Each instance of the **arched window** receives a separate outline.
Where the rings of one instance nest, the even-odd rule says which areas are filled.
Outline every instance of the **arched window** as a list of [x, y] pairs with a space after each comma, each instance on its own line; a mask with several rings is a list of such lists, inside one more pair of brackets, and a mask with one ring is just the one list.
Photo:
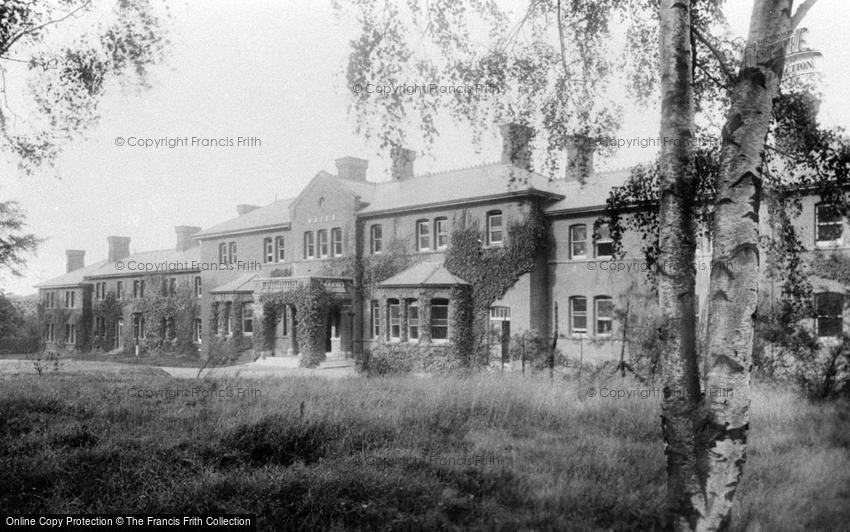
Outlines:
[[587, 258], [587, 228], [585, 224], [577, 224], [571, 226], [569, 231], [570, 245], [570, 259], [583, 259]]
[[502, 245], [503, 241], [503, 217], [501, 211], [492, 211], [487, 213], [487, 244], [491, 246], [498, 245]]

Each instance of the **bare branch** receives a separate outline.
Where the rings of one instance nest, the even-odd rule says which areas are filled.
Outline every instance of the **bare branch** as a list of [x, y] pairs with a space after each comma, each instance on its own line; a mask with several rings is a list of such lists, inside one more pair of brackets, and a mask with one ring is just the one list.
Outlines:
[[47, 26], [60, 23], [75, 15], [76, 13], [85, 8], [90, 6], [92, 0], [87, 0], [79, 6], [58, 19], [51, 20], [27, 30], [23, 30], [10, 39], [4, 50], [0, 50], [0, 54], [4, 54], [8, 52], [14, 44], [17, 41], [24, 36], [36, 33]]
[[816, 2], [818, 0], [805, 0], [797, 9], [793, 15], [791, 19], [791, 30], [796, 29], [802, 21], [803, 19]]
[[735, 76], [732, 75], [731, 71], [726, 63], [726, 59], [715, 46], [713, 46], [692, 24], [691, 31], [698, 41], [702, 43], [714, 56], [717, 60], [721, 69], [730, 82], [735, 81]]

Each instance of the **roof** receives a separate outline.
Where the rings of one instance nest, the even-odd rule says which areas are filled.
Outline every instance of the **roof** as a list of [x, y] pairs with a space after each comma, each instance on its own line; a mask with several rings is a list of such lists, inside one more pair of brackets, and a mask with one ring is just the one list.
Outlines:
[[507, 163], [493, 163], [443, 172], [419, 175], [399, 181], [382, 182], [375, 185], [372, 200], [369, 205], [359, 211], [358, 214], [368, 214], [457, 203], [514, 195], [538, 194], [550, 196], [554, 199], [561, 199], [561, 195], [557, 190], [557, 184], [544, 176]]
[[450, 273], [441, 262], [420, 262], [377, 284], [379, 288], [392, 287], [442, 287], [460, 285], [467, 285], [469, 283]]
[[36, 285], [35, 288], [46, 288], [78, 285], [90, 279], [112, 277], [126, 277], [156, 274], [173, 274], [198, 271], [200, 259], [200, 249], [198, 245], [183, 251], [179, 251], [174, 248], [136, 253], [132, 254], [125, 258], [114, 262], [103, 260], [93, 264]]
[[38, 284], [34, 285], [35, 288], [44, 288], [70, 286], [75, 286], [81, 284], [84, 280], [86, 276], [107, 264], [107, 260], [104, 260], [93, 264], [73, 271]]
[[548, 214], [562, 213], [604, 207], [610, 192], [613, 187], [624, 185], [630, 174], [630, 169], [619, 169], [613, 171], [594, 173], [587, 180], [585, 185], [573, 180], [557, 180], [552, 182], [552, 186], [562, 194], [563, 198], [556, 202], [546, 206], [544, 211]]
[[290, 212], [290, 206], [295, 198], [289, 198], [276, 201], [263, 207], [258, 208], [239, 216], [213, 226], [193, 235], [194, 238], [208, 238], [223, 235], [283, 226], [291, 221]]
[[210, 290], [210, 293], [224, 293], [247, 292], [253, 292], [253, 280], [257, 277], [257, 273], [247, 273], [225, 284]]

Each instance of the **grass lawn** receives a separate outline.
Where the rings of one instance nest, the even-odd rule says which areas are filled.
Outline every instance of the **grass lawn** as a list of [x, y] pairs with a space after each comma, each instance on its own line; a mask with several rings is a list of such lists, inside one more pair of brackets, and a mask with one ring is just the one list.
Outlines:
[[[0, 507], [12, 512], [257, 513], [261, 528], [316, 529], [412, 529], [547, 530], [658, 529], [663, 525], [664, 457], [659, 434], [659, 398], [615, 400], [598, 396], [580, 401], [576, 384], [533, 377], [486, 375], [464, 378], [323, 379], [302, 377], [204, 381], [175, 379], [152, 372], [123, 372], [113, 375], [67, 375], [59, 374], [0, 376]], [[753, 405], [750, 454], [734, 513], [735, 530], [839, 530], [850, 521], [850, 415], [845, 404], [812, 405], [788, 391], [760, 387]], [[615, 380], [595, 386], [635, 388], [634, 382]], [[178, 390], [194, 390], [197, 395], [164, 396]]]

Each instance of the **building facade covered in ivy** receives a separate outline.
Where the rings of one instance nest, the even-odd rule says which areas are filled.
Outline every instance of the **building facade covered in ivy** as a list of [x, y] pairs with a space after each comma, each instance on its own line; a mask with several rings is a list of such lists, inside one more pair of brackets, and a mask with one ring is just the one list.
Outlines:
[[[594, 172], [592, 145], [577, 144], [568, 150], [566, 174], [553, 180], [531, 171], [531, 129], [513, 124], [502, 126], [503, 150], [495, 163], [424, 175], [414, 174], [415, 152], [401, 148], [392, 150], [392, 179], [377, 183], [368, 178], [368, 161], [353, 157], [336, 159], [336, 173], [320, 171], [298, 196], [261, 206], [237, 205], [237, 216], [208, 228], [178, 226], [176, 245], [168, 250], [131, 254], [127, 237], [109, 237], [109, 257], [86, 267], [83, 251], [68, 250], [67, 274], [39, 286], [46, 348], [63, 351], [157, 349], [199, 353], [202, 357], [281, 357], [313, 366], [329, 354], [359, 357], [378, 344], [400, 344], [435, 358], [490, 363], [507, 357], [512, 336], [532, 332], [546, 339], [558, 335], [558, 348], [570, 356], [598, 359], [619, 358], [623, 346], [622, 323], [628, 314], [641, 312], [639, 293], [646, 293], [647, 269], [638, 235], [623, 234], [619, 256], [614, 261], [615, 245], [607, 226], [598, 224], [611, 188], [625, 183], [630, 171]], [[814, 201], [804, 204], [800, 220], [810, 248], [843, 248], [847, 222]], [[816, 290], [821, 313], [815, 326], [824, 336], [843, 331], [842, 310], [833, 303], [839, 288], [826, 284]], [[705, 244], [697, 251], [698, 295], [707, 290], [710, 248]]]

